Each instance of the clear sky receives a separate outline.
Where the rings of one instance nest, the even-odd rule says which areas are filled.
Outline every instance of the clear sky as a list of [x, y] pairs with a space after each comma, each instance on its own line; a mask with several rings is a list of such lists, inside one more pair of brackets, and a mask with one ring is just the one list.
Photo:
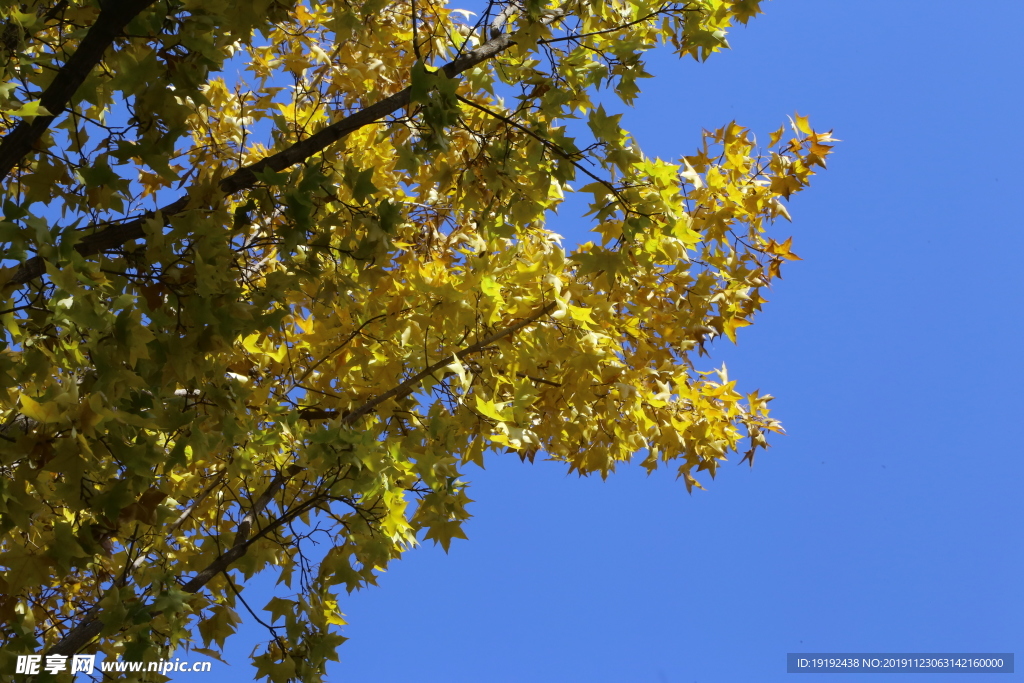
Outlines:
[[[726, 363], [740, 390], [773, 393], [774, 414], [788, 430], [750, 469], [734, 458], [705, 492], [691, 494], [666, 471], [647, 477], [640, 467], [623, 468], [607, 481], [566, 476], [565, 465], [520, 463], [516, 456], [491, 456], [486, 472], [470, 471], [473, 518], [448, 555], [429, 545], [406, 554], [372, 588], [344, 599], [348, 640], [330, 674], [331, 681], [708, 683], [849, 680], [832, 675], [786, 675], [786, 652], [1024, 652], [1024, 589], [1021, 585], [1024, 400], [1021, 159], [1024, 4], [1017, 2], [776, 0], [764, 3], [765, 13], [729, 36], [733, 49], [702, 64], [661, 53], [651, 62], [641, 98], [622, 120], [648, 154], [674, 160], [697, 149], [701, 132], [735, 120], [764, 138], [796, 111], [842, 140], [828, 166], [789, 206], [795, 223], [775, 226], [804, 261], [787, 264], [755, 326], [740, 330], [738, 347], [719, 342], [702, 370]], [[245, 656], [262, 633], [247, 626], [230, 647], [236, 665], [215, 668], [227, 681], [251, 679]], [[585, 222], [565, 212], [550, 223], [571, 245], [587, 238]], [[942, 674], [913, 679], [965, 683], [977, 676]], [[875, 674], [870, 683], [906, 680], [906, 675]], [[1020, 680], [1019, 672], [991, 680]]]

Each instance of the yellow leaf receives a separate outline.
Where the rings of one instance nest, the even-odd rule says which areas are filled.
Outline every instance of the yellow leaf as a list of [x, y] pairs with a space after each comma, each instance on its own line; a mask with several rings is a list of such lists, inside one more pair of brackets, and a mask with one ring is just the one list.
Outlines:
[[476, 408], [478, 412], [486, 417], [502, 422], [510, 420], [510, 417], [502, 413], [494, 402], [485, 400], [478, 396], [476, 396]]
[[25, 104], [16, 110], [8, 110], [4, 112], [10, 115], [24, 118], [29, 117], [34, 117], [40, 115], [48, 116], [52, 115], [50, 111], [43, 106], [39, 100], [37, 100]]
[[257, 332], [249, 335], [243, 339], [242, 343], [244, 348], [251, 353], [256, 354], [261, 352], [262, 350], [256, 343], [259, 339], [261, 335]]
[[459, 377], [461, 385], [463, 389], [468, 389], [471, 383], [471, 379], [466, 371], [465, 367], [459, 359], [455, 358], [445, 369], [445, 370], [453, 372]]
[[792, 125], [795, 131], [801, 132], [807, 135], [811, 135], [812, 130], [809, 124], [808, 116], [801, 116], [796, 114], [791, 120]]
[[568, 305], [567, 308], [572, 318], [577, 321], [591, 324], [595, 324], [595, 322], [591, 316], [591, 309], [588, 308], [578, 307], [572, 305]]
[[773, 240], [770, 241], [766, 249], [770, 253], [781, 256], [787, 260], [802, 260], [802, 258], [791, 252], [791, 247], [792, 237], [791, 237], [781, 244], [777, 243]]
[[734, 343], [736, 343], [736, 330], [741, 327], [749, 326], [752, 323], [742, 318], [730, 318], [723, 321], [723, 330], [728, 339]]
[[480, 283], [480, 289], [487, 297], [500, 297], [501, 285], [489, 276], [485, 276]]
[[484, 470], [484, 440], [478, 436], [472, 442], [468, 448], [464, 452], [462, 458], [462, 465], [472, 461]]
[[51, 423], [59, 421], [61, 417], [61, 408], [55, 403], [39, 403], [23, 394], [20, 396], [22, 408], [21, 412], [26, 416], [41, 423]]

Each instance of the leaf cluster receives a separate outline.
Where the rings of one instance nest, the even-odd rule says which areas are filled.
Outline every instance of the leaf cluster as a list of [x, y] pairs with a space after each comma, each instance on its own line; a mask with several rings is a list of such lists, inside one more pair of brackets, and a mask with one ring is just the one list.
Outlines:
[[[780, 424], [768, 415], [769, 395], [741, 392], [725, 372], [699, 369], [707, 342], [751, 324], [792, 248], [768, 232], [830, 152], [830, 139], [799, 116], [762, 146], [736, 122], [705, 134], [698, 151], [673, 162], [647, 157], [613, 111], [637, 99], [645, 54], [661, 43], [701, 61], [725, 47], [728, 28], [759, 13], [757, 0], [492, 2], [478, 19], [438, 3], [330, 0], [34, 2], [0, 2], [0, 331], [0, 672], [11, 671], [17, 654], [93, 652], [151, 661], [186, 648], [217, 656], [247, 610], [268, 628], [268, 644], [253, 657], [259, 678], [318, 681], [342, 640], [338, 594], [371, 585], [388, 564], [425, 539], [448, 548], [471, 513], [467, 472], [504, 452], [533, 461], [539, 453], [582, 475], [608, 475], [640, 454], [647, 470], [670, 466], [689, 490], [736, 451], [750, 461]], [[567, 192], [589, 194], [594, 239], [567, 251], [551, 226]], [[284, 592], [264, 606], [246, 601], [245, 581], [261, 572], [276, 572]]]

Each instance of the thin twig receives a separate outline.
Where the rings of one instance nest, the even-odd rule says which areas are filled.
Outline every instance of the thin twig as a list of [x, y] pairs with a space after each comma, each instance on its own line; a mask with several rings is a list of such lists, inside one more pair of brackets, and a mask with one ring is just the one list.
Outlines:
[[456, 360], [481, 350], [498, 340], [502, 339], [535, 322], [556, 308], [557, 302], [550, 302], [528, 317], [457, 352], [448, 355], [384, 393], [368, 401], [361, 406], [342, 418], [342, 424], [351, 424], [374, 409], [383, 402], [392, 398], [401, 398], [413, 392], [415, 388], [422, 380]]
[[[259, 181], [256, 174], [269, 170], [277, 172], [302, 162], [364, 126], [376, 123], [409, 104], [411, 100], [411, 86], [346, 117], [279, 152], [234, 172], [219, 183], [219, 190], [228, 195], [254, 187]], [[74, 248], [83, 256], [89, 256], [116, 248], [132, 240], [146, 238], [146, 225], [154, 221], [156, 231], [168, 225], [171, 217], [184, 211], [190, 202], [187, 195], [157, 210], [147, 212], [123, 223], [113, 224], [82, 239]], [[516, 42], [509, 33], [503, 33], [441, 67], [447, 77], [452, 78], [506, 50]], [[19, 286], [41, 276], [45, 271], [45, 261], [40, 255], [24, 261], [7, 284]], [[561, 11], [551, 11], [539, 23], [548, 24], [564, 16]], [[96, 229], [95, 224], [84, 228], [84, 230]]]

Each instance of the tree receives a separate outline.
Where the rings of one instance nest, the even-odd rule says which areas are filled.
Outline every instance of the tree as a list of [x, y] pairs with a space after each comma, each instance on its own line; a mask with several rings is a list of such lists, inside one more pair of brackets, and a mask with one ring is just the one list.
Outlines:
[[[270, 640], [253, 664], [270, 680], [317, 680], [341, 642], [339, 594], [375, 583], [375, 573], [423, 538], [448, 547], [469, 515], [465, 470], [497, 450], [558, 460], [580, 475], [607, 474], [639, 453], [646, 468], [676, 467], [688, 490], [735, 450], [750, 462], [779, 424], [768, 416], [769, 395], [741, 395], [725, 374], [697, 370], [705, 342], [749, 324], [792, 247], [765, 232], [830, 152], [829, 138], [796, 116], [789, 140], [781, 127], [763, 150], [736, 122], [704, 135], [702, 148], [676, 163], [644, 157], [605, 94], [632, 105], [645, 74], [643, 54], [662, 42], [700, 61], [726, 46], [725, 31], [759, 13], [758, 0], [490, 2], [474, 13], [425, 2], [118, 0], [17, 3], [3, 0], [0, 164], [3, 175], [0, 374], [0, 530], [0, 617], [4, 625], [0, 671], [11, 672], [16, 654], [94, 651], [133, 660], [155, 659], [187, 646], [216, 655], [246, 608], [267, 624]], [[567, 252], [547, 224], [568, 190], [588, 194], [596, 239]], [[261, 571], [279, 571], [283, 593], [265, 606], [244, 600], [244, 580]]]

